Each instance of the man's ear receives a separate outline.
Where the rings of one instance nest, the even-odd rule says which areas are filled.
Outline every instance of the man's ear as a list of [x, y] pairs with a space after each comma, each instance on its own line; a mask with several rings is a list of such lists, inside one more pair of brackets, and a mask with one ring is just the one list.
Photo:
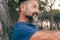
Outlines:
[[24, 12], [25, 12], [26, 8], [24, 4], [21, 4], [20, 7], [21, 11]]

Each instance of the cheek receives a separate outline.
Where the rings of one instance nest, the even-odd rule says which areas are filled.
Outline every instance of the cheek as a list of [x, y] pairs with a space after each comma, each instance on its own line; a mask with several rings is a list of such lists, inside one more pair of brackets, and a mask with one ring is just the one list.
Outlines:
[[29, 7], [30, 14], [34, 14], [32, 13], [35, 12], [35, 9], [31, 7], [30, 9]]
[[34, 11], [32, 8], [28, 7], [27, 12], [31, 17]]

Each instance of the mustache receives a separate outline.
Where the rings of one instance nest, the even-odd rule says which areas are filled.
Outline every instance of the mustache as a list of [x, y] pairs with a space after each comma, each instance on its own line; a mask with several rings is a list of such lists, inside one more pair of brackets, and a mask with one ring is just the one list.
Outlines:
[[39, 13], [37, 12], [33, 12], [33, 15], [39, 15]]

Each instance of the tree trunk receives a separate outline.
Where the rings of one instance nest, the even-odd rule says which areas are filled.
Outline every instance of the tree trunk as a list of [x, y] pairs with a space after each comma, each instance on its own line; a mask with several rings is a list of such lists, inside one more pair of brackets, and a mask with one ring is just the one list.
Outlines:
[[[8, 9], [7, 0], [0, 0], [0, 22], [1, 20], [3, 27], [2, 25], [3, 33], [4, 40], [9, 40], [9, 37], [7, 32], [8, 30], [7, 30], [10, 26], [11, 28], [11, 20]], [[11, 31], [9, 31], [9, 32], [10, 32]]]

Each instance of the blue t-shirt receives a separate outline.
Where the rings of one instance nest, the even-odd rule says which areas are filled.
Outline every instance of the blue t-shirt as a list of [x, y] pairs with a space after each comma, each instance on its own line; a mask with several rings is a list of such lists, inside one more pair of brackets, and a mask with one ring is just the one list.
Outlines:
[[29, 40], [32, 35], [39, 30], [36, 26], [30, 23], [24, 22], [18, 22], [13, 29], [12, 33], [11, 40]]

